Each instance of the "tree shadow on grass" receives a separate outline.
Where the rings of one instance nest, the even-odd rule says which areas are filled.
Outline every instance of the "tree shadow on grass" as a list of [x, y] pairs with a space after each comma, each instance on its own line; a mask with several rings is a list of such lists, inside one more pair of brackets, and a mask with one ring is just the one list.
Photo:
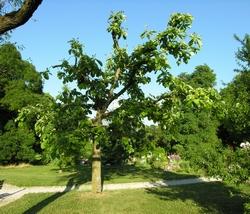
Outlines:
[[4, 182], [4, 180], [0, 180], [0, 189], [2, 189]]
[[76, 184], [75, 184], [73, 179], [69, 179], [69, 180], [63, 192], [58, 192], [41, 201], [24, 212], [23, 214], [33, 214], [37, 213], [45, 207], [56, 200], [64, 195], [68, 192], [73, 189], [75, 189]]
[[245, 202], [249, 201], [250, 196], [241, 192], [234, 187], [226, 185], [220, 182], [215, 182], [211, 183], [207, 183], [187, 185], [172, 187], [160, 188], [146, 189], [147, 193], [152, 194], [158, 197], [163, 200], [170, 201], [182, 200], [184, 203], [191, 200], [200, 207], [202, 208], [202, 213], [213, 213], [238, 214], [243, 213], [244, 205]]
[[[64, 172], [72, 172], [68, 175], [62, 176], [59, 178], [58, 177], [58, 182], [65, 181], [65, 180], [69, 182], [70, 180], [75, 185], [77, 186], [88, 183], [91, 181], [91, 166], [87, 165], [85, 166], [78, 166], [75, 168], [74, 169], [70, 168], [63, 169]], [[53, 169], [51, 170], [59, 171], [59, 169]]]
[[140, 181], [146, 181], [153, 182], [161, 180], [185, 179], [190, 178], [194, 178], [198, 176], [194, 175], [186, 174], [173, 172], [162, 170], [164, 169], [156, 169], [145, 167], [140, 167], [132, 165], [127, 165], [123, 166], [117, 166], [103, 167], [103, 178], [104, 182], [107, 181], [118, 180], [116, 181], [122, 180], [126, 180], [128, 183], [131, 179], [131, 182]]
[[[195, 175], [165, 171], [161, 169], [154, 169], [146, 167], [140, 167], [132, 165], [113, 165], [111, 166], [102, 166], [102, 186], [105, 182], [110, 183], [119, 183], [140, 182], [144, 181], [153, 182], [163, 180], [185, 179], [190, 178], [196, 178], [197, 176]], [[70, 175], [66, 175], [60, 178], [59, 177], [59, 181], [64, 180], [72, 180], [75, 185], [90, 184], [91, 182], [91, 166], [86, 165], [84, 166], [79, 166], [73, 171]]]

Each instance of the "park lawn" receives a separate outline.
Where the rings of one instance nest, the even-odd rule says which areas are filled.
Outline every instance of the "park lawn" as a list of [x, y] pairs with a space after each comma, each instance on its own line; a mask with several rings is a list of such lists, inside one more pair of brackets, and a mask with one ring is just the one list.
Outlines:
[[109, 191], [99, 194], [93, 194], [89, 192], [82, 192], [74, 191], [66, 193], [56, 193], [32, 194], [26, 195], [22, 198], [1, 208], [0, 214], [35, 213], [55, 214], [78, 213], [103, 214], [107, 213], [112, 214], [124, 214], [149, 213], [159, 214], [194, 213], [225, 213], [230, 214], [243, 213], [243, 207], [249, 198], [250, 194], [250, 186], [244, 185], [237, 187], [230, 186], [217, 182], [215, 183], [209, 183], [186, 185], [174, 187], [133, 190]]
[[[70, 170], [59, 172], [59, 169], [56, 167], [51, 165], [37, 166], [33, 166], [29, 165], [22, 167], [0, 167], [0, 180], [2, 180], [6, 183], [18, 186], [61, 186], [69, 184], [74, 184], [78, 185], [85, 184], [90, 184], [91, 176], [91, 166], [82, 166], [75, 170]], [[132, 182], [151, 181], [155, 181], [165, 179], [170, 180], [175, 179], [179, 179], [195, 177], [194, 175], [190, 175], [188, 174], [167, 172], [163, 170], [132, 166], [122, 166], [116, 167], [112, 166], [106, 167], [103, 167], [103, 171], [104, 183], [125, 183]]]

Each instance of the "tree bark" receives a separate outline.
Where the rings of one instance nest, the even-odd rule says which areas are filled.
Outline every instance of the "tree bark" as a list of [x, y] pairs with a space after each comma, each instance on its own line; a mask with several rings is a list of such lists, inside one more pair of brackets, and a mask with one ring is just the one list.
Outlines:
[[24, 24], [31, 18], [33, 14], [42, 2], [42, 0], [25, 0], [20, 9], [16, 11], [13, 11], [2, 16], [0, 16], [0, 35], [3, 34], [8, 31], [18, 27]]
[[[98, 193], [102, 192], [102, 184], [101, 167], [101, 149], [100, 142], [97, 142], [94, 135], [93, 137], [92, 158], [92, 192], [94, 193]], [[105, 111], [99, 111], [101, 110], [97, 111], [95, 119], [94, 118], [93, 122], [96, 127], [101, 127], [102, 125], [102, 117]], [[93, 134], [95, 135], [95, 133]]]
[[93, 143], [92, 164], [92, 192], [94, 193], [98, 193], [102, 192], [102, 187], [101, 170], [101, 151], [100, 146], [98, 149], [95, 140]]

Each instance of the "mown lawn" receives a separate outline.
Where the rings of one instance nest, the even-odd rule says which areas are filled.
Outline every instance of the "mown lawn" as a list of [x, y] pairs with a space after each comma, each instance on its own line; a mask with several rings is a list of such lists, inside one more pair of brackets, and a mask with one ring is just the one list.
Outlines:
[[[58, 167], [47, 165], [49, 166], [36, 166], [14, 167], [9, 168], [7, 167], [0, 167], [0, 180], [2, 180], [6, 183], [15, 185], [20, 186], [52, 186], [72, 184], [86, 184], [90, 183], [91, 177], [91, 166], [82, 166], [77, 169], [68, 171], [64, 171], [60, 173]], [[107, 166], [103, 168], [103, 173], [104, 183], [125, 183], [130, 182], [151, 181], [155, 181], [163, 179], [169, 179], [167, 180], [195, 177], [194, 175], [185, 174], [181, 173], [173, 173], [158, 169], [154, 169], [141, 167], [129, 166]]]
[[0, 208], [0, 214], [17, 214], [21, 213], [28, 214], [32, 213], [57, 214], [71, 213], [98, 214], [138, 214], [160, 214], [199, 213], [213, 213], [238, 214], [243, 213], [243, 204], [249, 200], [250, 190], [250, 186], [248, 185], [237, 187], [228, 186], [221, 183], [205, 183], [201, 184], [188, 185], [168, 188], [159, 188], [140, 190], [133, 190], [111, 191], [96, 195], [86, 192], [76, 192], [76, 191], [65, 193], [30, 194], [12, 203]]

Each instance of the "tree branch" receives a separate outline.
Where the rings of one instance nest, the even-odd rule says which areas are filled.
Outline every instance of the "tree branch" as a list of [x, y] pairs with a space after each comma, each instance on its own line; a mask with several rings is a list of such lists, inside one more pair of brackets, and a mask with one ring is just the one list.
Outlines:
[[114, 95], [110, 97], [111, 98], [107, 100], [107, 102], [106, 106], [108, 107], [110, 103], [111, 103], [118, 98], [124, 93], [128, 90], [129, 86], [130, 88], [133, 83], [133, 79], [136, 73], [134, 70], [131, 74], [131, 75], [128, 82], [119, 92]]
[[108, 99], [112, 97], [114, 92], [115, 87], [119, 79], [119, 77], [121, 73], [121, 69], [119, 67], [116, 71], [115, 75], [114, 76], [114, 81], [109, 90], [108, 97]]
[[15, 11], [13, 11], [2, 16], [0, 16], [0, 35], [3, 34], [8, 31], [18, 27], [24, 24], [31, 18], [33, 14], [37, 9], [42, 2], [44, 0], [25, 0], [23, 4], [19, 10]]

